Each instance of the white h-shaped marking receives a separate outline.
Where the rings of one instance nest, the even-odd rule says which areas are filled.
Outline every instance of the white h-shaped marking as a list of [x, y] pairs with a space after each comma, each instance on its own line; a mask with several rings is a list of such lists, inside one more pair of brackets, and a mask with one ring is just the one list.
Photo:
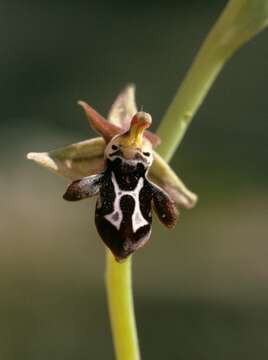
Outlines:
[[104, 216], [108, 221], [119, 230], [123, 219], [123, 215], [120, 206], [120, 201], [123, 196], [127, 195], [131, 196], [134, 200], [135, 205], [134, 210], [132, 216], [132, 225], [134, 234], [139, 228], [149, 224], [147, 220], [143, 216], [140, 209], [139, 202], [139, 195], [141, 190], [143, 186], [144, 181], [142, 177], [139, 180], [137, 185], [135, 189], [130, 191], [121, 190], [116, 180], [114, 173], [112, 173], [112, 182], [114, 187], [115, 195], [114, 205], [113, 212]]

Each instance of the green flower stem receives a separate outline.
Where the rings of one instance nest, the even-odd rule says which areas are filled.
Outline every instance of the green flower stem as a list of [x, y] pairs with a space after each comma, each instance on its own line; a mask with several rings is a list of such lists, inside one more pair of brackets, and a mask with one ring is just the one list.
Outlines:
[[131, 257], [122, 263], [116, 262], [112, 254], [107, 249], [107, 257], [106, 280], [109, 310], [114, 344], [115, 351], [117, 360], [140, 360], [140, 355], [136, 327], [132, 292]]
[[253, 37], [268, 24], [268, 0], [230, 0], [227, 5], [205, 40], [187, 73], [185, 78], [161, 122], [158, 133], [162, 139], [162, 143], [158, 149], [158, 151], [166, 161], [169, 161], [179, 145], [192, 119], [208, 92], [220, 71], [226, 62], [237, 49]]

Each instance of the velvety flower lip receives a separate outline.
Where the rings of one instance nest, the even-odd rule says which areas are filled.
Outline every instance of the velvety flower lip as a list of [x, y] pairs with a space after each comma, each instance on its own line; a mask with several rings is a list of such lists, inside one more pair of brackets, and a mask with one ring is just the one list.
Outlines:
[[[34, 152], [28, 153], [27, 158], [34, 161], [40, 165], [57, 174], [73, 180], [98, 173], [104, 169], [104, 150], [107, 142], [114, 136], [125, 131], [129, 127], [131, 119], [137, 111], [135, 100], [135, 88], [131, 83], [119, 94], [111, 108], [107, 120], [89, 105], [83, 101], [79, 101], [79, 105], [81, 105], [92, 128], [102, 136], [76, 143], [60, 148], [46, 152]], [[154, 182], [165, 190], [175, 202], [178, 207], [190, 209], [195, 206], [197, 199], [197, 195], [190, 191], [184, 184], [164, 159], [154, 150], [154, 161], [149, 172], [149, 176]], [[146, 139], [151, 143], [152, 148], [157, 146], [160, 142], [159, 136], [148, 131], [145, 132]]]

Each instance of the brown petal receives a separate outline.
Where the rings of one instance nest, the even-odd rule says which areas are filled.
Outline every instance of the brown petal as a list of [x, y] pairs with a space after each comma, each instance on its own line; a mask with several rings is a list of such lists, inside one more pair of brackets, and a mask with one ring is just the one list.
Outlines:
[[45, 167], [56, 174], [67, 177], [70, 179], [75, 180], [80, 178], [98, 173], [104, 169], [104, 155], [105, 141], [101, 138], [95, 138], [93, 139], [84, 141], [48, 152], [38, 153], [28, 153], [27, 158]]
[[176, 174], [160, 155], [154, 152], [154, 161], [151, 168], [149, 172], [149, 178], [158, 185], [165, 190], [168, 194], [174, 201], [178, 207], [189, 209], [194, 207], [198, 199], [197, 195], [190, 191], [179, 178]]
[[103, 137], [106, 143], [108, 143], [114, 136], [124, 132], [124, 129], [113, 124], [109, 122], [103, 117], [100, 114], [84, 101], [79, 101], [78, 103], [84, 110], [88, 120], [92, 128]]
[[172, 228], [176, 225], [177, 219], [179, 214], [174, 202], [167, 193], [160, 188], [154, 186], [153, 205], [154, 211], [158, 218], [160, 222], [168, 228]]
[[97, 174], [85, 177], [81, 178], [83, 179], [78, 179], [72, 182], [68, 187], [66, 191], [63, 196], [64, 199], [68, 201], [77, 201], [91, 197], [95, 196], [99, 193], [103, 174], [101, 173], [102, 174]]

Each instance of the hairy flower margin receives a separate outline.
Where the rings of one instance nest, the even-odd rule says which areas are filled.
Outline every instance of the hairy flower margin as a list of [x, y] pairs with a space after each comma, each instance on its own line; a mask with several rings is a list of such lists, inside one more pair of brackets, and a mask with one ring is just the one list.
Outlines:
[[[65, 177], [71, 180], [75, 180], [84, 177], [95, 174], [103, 170], [105, 166], [104, 161], [104, 151], [106, 144], [102, 136], [90, 139], [47, 152], [33, 153], [28, 153], [27, 158], [34, 161], [40, 165], [57, 174]], [[149, 172], [149, 178], [166, 191], [174, 201], [178, 208], [183, 208], [190, 209], [197, 203], [197, 195], [190, 191], [162, 157], [154, 151], [154, 161]], [[126, 129], [128, 128], [132, 117], [137, 111], [135, 100], [135, 89], [134, 85], [130, 84], [119, 94], [111, 108], [107, 120], [111, 124], [119, 128]], [[79, 103], [83, 108], [92, 126], [90, 111], [95, 111], [84, 102], [80, 101]], [[157, 135], [150, 133], [151, 140], [153, 147], [159, 143]], [[101, 115], [95, 112], [97, 116]]]

